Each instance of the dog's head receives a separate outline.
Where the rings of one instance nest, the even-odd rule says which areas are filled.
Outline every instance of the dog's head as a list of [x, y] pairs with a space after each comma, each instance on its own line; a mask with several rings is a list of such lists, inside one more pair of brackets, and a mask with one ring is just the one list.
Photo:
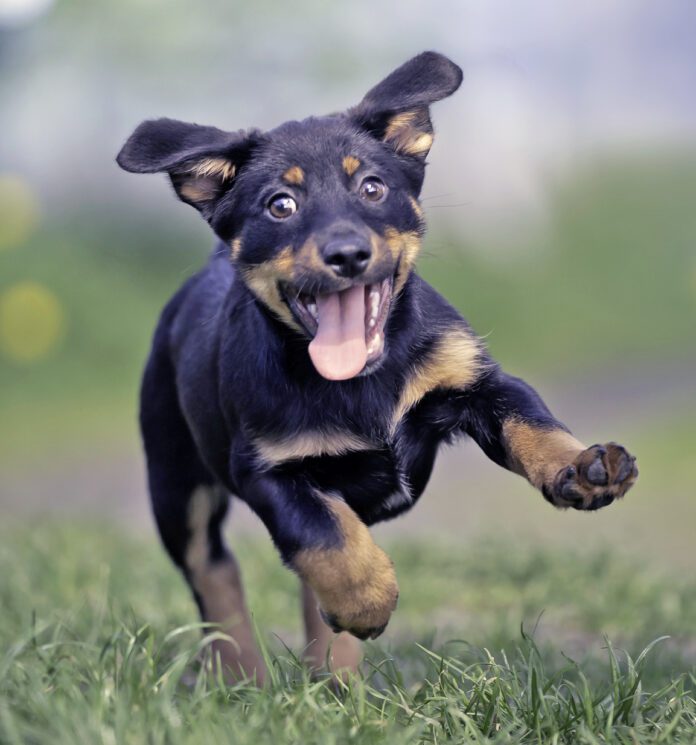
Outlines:
[[424, 225], [418, 199], [424, 176], [425, 160], [434, 138], [428, 106], [454, 92], [461, 85], [462, 71], [444, 56], [427, 51], [404, 64], [366, 94], [357, 106], [339, 114], [288, 122], [265, 134], [258, 131], [225, 132], [218, 129], [164, 119], [143, 122], [128, 140], [116, 159], [125, 170], [143, 173], [167, 171], [179, 198], [197, 208], [219, 237], [230, 246], [231, 255], [249, 289], [287, 326], [311, 339], [308, 350], [318, 373], [331, 380], [346, 379], [375, 370], [385, 353], [385, 326], [393, 298], [400, 292], [414, 266]]

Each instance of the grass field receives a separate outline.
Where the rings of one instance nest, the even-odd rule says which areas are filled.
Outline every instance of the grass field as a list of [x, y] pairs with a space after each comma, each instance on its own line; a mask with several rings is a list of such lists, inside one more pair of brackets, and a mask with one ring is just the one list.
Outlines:
[[193, 606], [181, 581], [154, 540], [133, 539], [109, 527], [75, 524], [6, 527], [0, 537], [0, 743], [72, 744], [143, 743], [438, 743], [442, 742], [639, 743], [696, 741], [695, 661], [696, 657], [696, 581], [668, 575], [606, 552], [579, 553], [482, 541], [459, 548], [421, 544], [391, 546], [401, 585], [400, 606], [386, 634], [368, 646], [362, 677], [336, 692], [324, 681], [311, 681], [296, 661], [301, 648], [296, 583], [265, 543], [244, 542], [238, 552], [249, 590], [251, 608], [272, 662], [273, 681], [265, 691], [243, 685], [228, 689], [206, 675], [198, 660], [202, 644]]

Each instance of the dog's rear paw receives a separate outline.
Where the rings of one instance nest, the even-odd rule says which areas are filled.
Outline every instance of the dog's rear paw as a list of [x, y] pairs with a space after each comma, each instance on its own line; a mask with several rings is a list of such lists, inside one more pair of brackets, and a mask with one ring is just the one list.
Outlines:
[[611, 504], [615, 499], [623, 497], [639, 475], [635, 462], [635, 457], [629, 454], [624, 447], [616, 443], [611, 442], [604, 445], [594, 445], [581, 452], [573, 463], [561, 469], [556, 476], [550, 488], [544, 487], [544, 496], [557, 507], [570, 507], [580, 510], [596, 510]]

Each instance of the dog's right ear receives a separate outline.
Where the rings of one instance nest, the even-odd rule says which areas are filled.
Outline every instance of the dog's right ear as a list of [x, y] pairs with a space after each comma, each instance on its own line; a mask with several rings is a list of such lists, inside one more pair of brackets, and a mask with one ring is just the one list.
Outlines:
[[431, 123], [429, 107], [435, 102], [447, 97], [457, 90], [462, 81], [462, 71], [455, 63], [439, 53], [426, 51], [407, 61], [370, 90], [359, 104], [347, 112], [353, 121], [389, 146], [400, 156], [424, 162], [433, 140], [433, 128]]
[[227, 191], [240, 167], [247, 159], [259, 135], [256, 131], [225, 132], [214, 127], [204, 126], [163, 118], [146, 121], [139, 125], [127, 141], [116, 158], [118, 165], [126, 171], [137, 173], [167, 172], [177, 194], [181, 200], [197, 208], [208, 222], [212, 217], [217, 201]]

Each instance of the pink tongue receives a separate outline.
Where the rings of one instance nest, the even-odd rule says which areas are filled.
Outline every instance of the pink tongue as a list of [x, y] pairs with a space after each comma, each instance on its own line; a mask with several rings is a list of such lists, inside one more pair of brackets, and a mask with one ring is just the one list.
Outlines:
[[330, 380], [343, 380], [355, 377], [364, 367], [367, 360], [367, 352], [365, 340], [365, 286], [358, 285], [341, 292], [317, 296], [318, 328], [316, 335], [309, 346], [309, 353], [316, 370], [324, 377]]

